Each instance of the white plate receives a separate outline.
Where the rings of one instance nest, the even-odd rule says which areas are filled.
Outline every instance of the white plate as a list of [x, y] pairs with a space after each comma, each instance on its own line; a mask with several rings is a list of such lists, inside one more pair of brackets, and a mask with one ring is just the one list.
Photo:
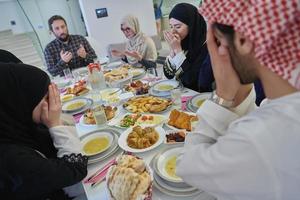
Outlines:
[[75, 98], [75, 95], [71, 94], [67, 94], [63, 95], [59, 98], [61, 98], [61, 102], [64, 103], [71, 100]]
[[[80, 125], [85, 127], [96, 128], [104, 125], [90, 124], [86, 124], [84, 121], [84, 113], [80, 118], [79, 123]], [[117, 107], [117, 110], [114, 117], [112, 119], [108, 120], [108, 123], [116, 118], [117, 118], [120, 113], [120, 109], [121, 108]]]
[[[88, 100], [84, 98], [75, 98], [77, 99], [73, 99], [63, 104], [62, 109], [63, 112], [75, 112], [80, 110], [85, 107], [88, 103]], [[82, 103], [82, 105], [74, 109], [69, 109], [68, 107], [73, 104], [77, 104], [75, 103]]]
[[79, 73], [81, 75], [88, 75], [89, 72], [87, 67], [81, 67], [83, 68], [78, 68], [73, 70], [72, 72]]
[[156, 142], [156, 143], [151, 146], [147, 148], [141, 149], [135, 149], [128, 146], [127, 141], [128, 134], [132, 132], [132, 128], [133, 127], [129, 128], [124, 132], [120, 135], [118, 142], [119, 146], [124, 150], [127, 151], [134, 153], [139, 153], [148, 151], [153, 149], [159, 146], [163, 141], [165, 136], [165, 132], [163, 128], [159, 127], [155, 127], [155, 129], [159, 136], [159, 138]]
[[111, 69], [116, 68], [122, 65], [124, 63], [121, 61], [115, 61], [117, 62], [112, 62], [106, 65], [108, 66], [104, 67], [106, 68], [109, 69], [107, 68]]
[[149, 90], [149, 94], [153, 96], [160, 97], [166, 97], [164, 98], [168, 97], [171, 97], [171, 95], [170, 91], [164, 92], [159, 92], [155, 91], [153, 87], [152, 86]]
[[65, 79], [62, 77], [58, 77], [60, 78], [54, 78], [52, 81], [56, 84], [58, 88], [63, 88], [68, 85], [71, 84], [71, 79]]
[[210, 98], [212, 93], [208, 92], [209, 93], [202, 93], [198, 94], [191, 98], [190, 103], [191, 101], [191, 104], [193, 107], [198, 109], [200, 106], [198, 106], [198, 102], [201, 101], [203, 101]]
[[131, 73], [133, 77], [134, 78], [138, 77], [144, 74], [145, 72], [146, 71], [142, 68], [133, 68], [129, 70], [129, 73]]
[[186, 197], [199, 195], [199, 194], [204, 191], [201, 191], [197, 189], [192, 187], [187, 190], [182, 190], [178, 188], [174, 187], [172, 187], [168, 185], [164, 182], [163, 181], [158, 175], [154, 173], [154, 185], [157, 189], [163, 193], [164, 193], [171, 196], [180, 197]]
[[[167, 117], [163, 115], [153, 114], [142, 114], [141, 117], [139, 117], [135, 124], [133, 126], [137, 125], [144, 126], [152, 127], [157, 126], [160, 124], [164, 123], [167, 119]], [[118, 118], [112, 119], [109, 123], [109, 125], [118, 127], [119, 128], [130, 128], [128, 127], [124, 127], [120, 126], [121, 120], [127, 115], [137, 115], [132, 113], [131, 113], [127, 113]], [[144, 116], [154, 116], [152, 117], [157, 118], [156, 121], [148, 121], [150, 120], [143, 121], [142, 118]]]
[[98, 131], [93, 133], [86, 137], [81, 141], [82, 145], [82, 147], [83, 149], [85, 144], [93, 139], [98, 138], [103, 138], [103, 137], [107, 138], [109, 142], [108, 143], [107, 147], [103, 149], [102, 150], [92, 154], [89, 154], [85, 152], [84, 151], [82, 148], [82, 153], [86, 155], [87, 156], [94, 156], [103, 152], [107, 150], [112, 144], [113, 140], [113, 135], [109, 132], [104, 130], [102, 131]]
[[[192, 131], [188, 131], [184, 129], [179, 129], [175, 127], [168, 124], [169, 118], [168, 119], [165, 124], [167, 127], [173, 130], [179, 131], [182, 130], [188, 133]], [[197, 116], [196, 113], [190, 112], [183, 112], [189, 115]], [[196, 120], [195, 122], [191, 122], [192, 126], [193, 124], [193, 123], [197, 122]], [[181, 110], [180, 112], [182, 112]]]
[[[178, 183], [179, 182], [183, 182], [181, 178], [178, 177], [178, 178], [173, 177], [168, 174], [165, 168], [166, 168], [167, 163], [172, 157], [176, 156], [177, 159], [179, 155], [181, 150], [182, 150], [182, 147], [177, 147], [179, 148], [172, 148], [166, 151], [160, 155], [157, 161], [157, 168], [160, 173], [161, 176], [162, 174], [162, 178], [166, 179], [165, 180]], [[175, 162], [175, 166], [176, 168], [176, 164]]]
[[105, 131], [110, 132], [113, 136], [113, 141], [110, 147], [105, 151], [101, 153], [94, 156], [89, 156], [88, 159], [88, 164], [90, 164], [94, 163], [99, 162], [109, 157], [119, 150], [120, 149], [118, 145], [118, 136], [120, 133], [120, 132], [114, 129], [109, 128], [106, 128], [102, 129], [98, 129], [100, 130], [90, 132], [86, 134], [79, 138], [82, 140], [86, 137], [87, 137], [95, 132], [100, 131]]
[[[120, 95], [122, 92], [123, 91], [119, 88], [109, 88], [101, 90], [100, 89], [100, 94], [102, 99], [105, 101], [110, 100], [108, 99], [112, 96]], [[109, 94], [114, 93], [111, 95]]]
[[[153, 85], [153, 87], [154, 91], [159, 92], [164, 92], [171, 91], [173, 89], [178, 87], [179, 86], [179, 82], [175, 80], [171, 80], [173, 79], [169, 80], [163, 80], [158, 82]], [[164, 86], [170, 86], [170, 88], [168, 89], [162, 88], [160, 88]]]

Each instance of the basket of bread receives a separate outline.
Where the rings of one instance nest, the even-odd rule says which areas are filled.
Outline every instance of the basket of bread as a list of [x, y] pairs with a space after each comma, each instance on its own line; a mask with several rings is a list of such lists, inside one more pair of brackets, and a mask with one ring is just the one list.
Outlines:
[[109, 200], [152, 200], [152, 189], [153, 175], [152, 171], [148, 165], [141, 159], [135, 156], [131, 155], [121, 155], [116, 159], [116, 163], [110, 167], [106, 176], [106, 185], [108, 193]]

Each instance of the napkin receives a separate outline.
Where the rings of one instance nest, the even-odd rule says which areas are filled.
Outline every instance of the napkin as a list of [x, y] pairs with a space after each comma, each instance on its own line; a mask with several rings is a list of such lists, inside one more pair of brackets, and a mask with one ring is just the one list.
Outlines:
[[79, 121], [81, 117], [84, 113], [80, 113], [73, 115], [73, 117], [76, 123], [79, 123]]
[[186, 105], [187, 101], [193, 97], [194, 96], [181, 96], [181, 109], [182, 111], [186, 111]]

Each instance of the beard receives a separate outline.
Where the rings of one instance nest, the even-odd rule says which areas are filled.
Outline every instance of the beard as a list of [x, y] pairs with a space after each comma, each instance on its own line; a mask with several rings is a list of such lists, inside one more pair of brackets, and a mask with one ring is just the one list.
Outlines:
[[69, 39], [69, 34], [68, 33], [64, 33], [58, 36], [56, 34], [56, 38], [61, 41], [63, 42], [67, 42]]
[[251, 63], [251, 58], [247, 57], [248, 56], [243, 56], [239, 54], [233, 45], [234, 44], [230, 44], [229, 50], [231, 62], [233, 66], [234, 69], [238, 75], [240, 80], [240, 83], [244, 85], [247, 84], [254, 83], [258, 78], [254, 70], [254, 65], [252, 61]]

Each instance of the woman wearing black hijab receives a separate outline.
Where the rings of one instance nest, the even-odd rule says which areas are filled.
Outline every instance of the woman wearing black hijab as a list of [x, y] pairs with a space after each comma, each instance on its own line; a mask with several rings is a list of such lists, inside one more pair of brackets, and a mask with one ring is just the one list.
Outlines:
[[0, 50], [0, 62], [7, 63], [22, 63], [22, 61], [13, 54], [11, 52], [1, 49]]
[[59, 93], [57, 88], [54, 84], [50, 84], [49, 76], [40, 69], [24, 64], [10, 64], [0, 63], [0, 90], [2, 93], [0, 101], [0, 195], [9, 199], [68, 199], [62, 189], [68, 186], [74, 185], [85, 177], [87, 173], [87, 157], [80, 154], [80, 142], [75, 134], [75, 127], [67, 126], [63, 126], [60, 119], [61, 107]]
[[209, 56], [206, 44], [206, 33], [207, 29], [205, 20], [198, 12], [197, 8], [191, 4], [181, 3], [174, 7], [169, 15], [171, 31], [165, 31], [164, 34], [165, 39], [169, 45], [171, 50], [170, 54], [167, 59], [164, 66], [164, 74], [169, 79], [175, 78], [181, 82], [186, 87], [199, 92], [205, 92], [212, 91], [212, 84], [214, 79]]

